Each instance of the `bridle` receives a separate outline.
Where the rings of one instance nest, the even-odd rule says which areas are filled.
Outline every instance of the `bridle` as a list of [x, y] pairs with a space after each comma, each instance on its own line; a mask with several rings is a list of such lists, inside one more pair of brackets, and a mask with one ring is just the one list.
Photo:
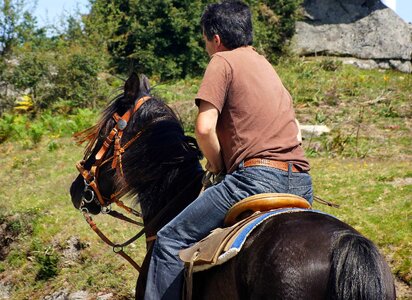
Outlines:
[[[176, 200], [181, 198], [188, 188], [203, 176], [203, 171], [198, 173], [189, 184], [176, 195], [171, 200], [166, 206], [164, 206], [148, 224], [134, 220], [118, 212], [111, 209], [111, 205], [114, 203], [136, 217], [143, 218], [142, 214], [134, 209], [125, 205], [120, 199], [125, 194], [122, 191], [114, 193], [108, 198], [103, 196], [99, 189], [98, 182], [99, 168], [111, 161], [111, 168], [117, 170], [123, 177], [122, 155], [141, 135], [144, 129], [139, 131], [126, 143], [122, 147], [121, 139], [130, 119], [146, 101], [153, 99], [149, 96], [143, 96], [137, 100], [133, 109], [127, 111], [124, 115], [120, 116], [115, 112], [112, 116], [116, 124], [105, 139], [101, 147], [95, 156], [95, 161], [88, 171], [85, 167], [86, 161], [82, 160], [77, 163], [76, 166], [84, 181], [85, 186], [79, 208], [88, 224], [103, 241], [111, 247], [115, 253], [120, 255], [125, 259], [140, 273], [142, 268], [128, 255], [122, 250], [127, 246], [134, 242], [144, 234], [146, 234], [146, 243], [147, 249], [150, 249], [156, 239], [156, 233], [149, 233], [150, 229], [162, 219], [170, 208], [179, 204]], [[112, 242], [97, 226], [93, 220], [85, 204], [93, 202], [101, 207], [101, 212], [130, 223], [143, 227], [137, 234], [122, 244]], [[164, 116], [153, 119], [150, 123], [156, 123], [162, 120], [168, 119], [171, 117]], [[109, 150], [114, 143], [114, 151], [112, 156], [105, 158]]]
[[[112, 116], [116, 123], [104, 141], [101, 147], [95, 156], [95, 162], [88, 171], [85, 167], [85, 160], [79, 161], [76, 165], [79, 172], [83, 177], [85, 186], [82, 196], [81, 203], [79, 208], [88, 224], [104, 242], [112, 247], [114, 252], [120, 255], [124, 258], [140, 273], [141, 268], [134, 260], [123, 251], [123, 248], [132, 243], [145, 233], [144, 227], [143, 223], [129, 218], [118, 212], [111, 209], [111, 204], [114, 203], [136, 217], [142, 218], [142, 214], [130, 207], [126, 206], [119, 198], [124, 195], [120, 192], [112, 194], [109, 199], [103, 196], [99, 189], [98, 182], [99, 168], [112, 160], [111, 168], [119, 171], [121, 176], [123, 176], [122, 155], [130, 145], [136, 141], [142, 133], [140, 130], [135, 136], [122, 146], [121, 139], [130, 119], [146, 101], [150, 100], [151, 96], [143, 96], [137, 100], [134, 107], [121, 116], [116, 112]], [[94, 202], [101, 207], [102, 214], [108, 214], [114, 217], [139, 226], [143, 227], [141, 231], [133, 237], [124, 243], [120, 244], [114, 243], [102, 233], [93, 220], [85, 204]], [[112, 156], [105, 159], [105, 157], [112, 144], [114, 144], [114, 152]], [[156, 237], [146, 237], [146, 243], [150, 243], [154, 241]]]

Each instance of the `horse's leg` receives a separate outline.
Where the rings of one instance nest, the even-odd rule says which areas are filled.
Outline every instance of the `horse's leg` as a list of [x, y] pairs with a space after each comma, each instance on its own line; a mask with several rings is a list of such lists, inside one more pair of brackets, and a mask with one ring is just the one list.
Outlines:
[[139, 276], [137, 280], [135, 294], [135, 299], [138, 300], [143, 300], [146, 286], [147, 276], [149, 266], [153, 247], [150, 247], [143, 261], [139, 275]]

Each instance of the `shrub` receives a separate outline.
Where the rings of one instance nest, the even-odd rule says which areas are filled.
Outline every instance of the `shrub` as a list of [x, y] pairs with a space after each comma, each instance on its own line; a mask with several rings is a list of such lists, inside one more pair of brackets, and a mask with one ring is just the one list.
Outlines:
[[105, 63], [98, 56], [98, 54], [83, 48], [69, 48], [61, 51], [65, 52], [57, 56], [54, 65], [55, 70], [50, 78], [50, 83], [41, 99], [41, 107], [45, 108], [62, 101], [66, 101], [65, 103], [70, 110], [81, 107], [96, 107], [98, 101], [106, 97], [106, 90], [104, 80], [100, 80], [98, 74], [104, 70]]
[[3, 114], [1, 118], [0, 119], [0, 143], [4, 142], [5, 141], [11, 137], [13, 132], [13, 123], [14, 119], [13, 115], [7, 114]]
[[44, 134], [44, 130], [45, 131], [42, 125], [43, 124], [32, 124], [34, 125], [30, 126], [29, 133], [30, 138], [33, 144], [36, 145], [40, 142]]
[[46, 252], [42, 252], [37, 254], [36, 256], [36, 260], [39, 265], [39, 269], [37, 274], [36, 276], [36, 280], [46, 280], [55, 277], [58, 273], [58, 268], [59, 256], [55, 253], [54, 252], [50, 254]]
[[[43, 137], [47, 136], [53, 139], [60, 136], [70, 136], [74, 133], [80, 131], [93, 125], [98, 114], [94, 111], [89, 109], [77, 109], [73, 115], [68, 115], [52, 113], [50, 110], [43, 111], [39, 117], [32, 119], [25, 115], [14, 115], [6, 113], [0, 117], [0, 144], [7, 140], [18, 141], [22, 143], [26, 149], [37, 145], [41, 141]], [[57, 149], [58, 145], [52, 140], [48, 142], [48, 148], [51, 152]]]

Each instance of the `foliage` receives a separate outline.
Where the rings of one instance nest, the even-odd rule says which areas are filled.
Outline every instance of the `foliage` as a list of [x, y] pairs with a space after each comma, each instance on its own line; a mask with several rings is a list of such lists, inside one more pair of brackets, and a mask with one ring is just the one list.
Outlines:
[[56, 253], [50, 254], [46, 252], [47, 253], [41, 253], [36, 256], [36, 261], [37, 261], [39, 265], [39, 269], [37, 274], [36, 275], [36, 280], [47, 280], [58, 275], [58, 267], [59, 257]]
[[17, 62], [14, 56], [17, 48], [28, 42], [31, 42], [44, 36], [44, 30], [36, 28], [37, 24], [35, 19], [30, 12], [33, 8], [24, 0], [0, 0], [0, 113], [6, 108], [11, 106], [13, 102], [8, 96], [8, 92], [9, 90], [13, 91], [12, 83], [13, 75], [10, 68], [18, 63]]
[[30, 8], [25, 0], [0, 0], [0, 57], [10, 57], [14, 46], [21, 44], [30, 39], [34, 35], [38, 34], [40, 32], [36, 32], [36, 21], [32, 16], [30, 12]]
[[[84, 29], [83, 23], [77, 18], [70, 16], [63, 21], [63, 30], [53, 37], [46, 36], [46, 28], [36, 29], [36, 21], [29, 12], [25, 12], [23, 20], [17, 25], [9, 27], [12, 32], [13, 42], [8, 42], [8, 55], [4, 54], [0, 55], [0, 69], [2, 81], [0, 85], [7, 86], [2, 90], [8, 92], [8, 98], [0, 99], [2, 104], [2, 110], [9, 108], [13, 105], [16, 95], [29, 94], [33, 100], [35, 111], [38, 112], [42, 109], [49, 107], [58, 102], [65, 101], [69, 111], [75, 108], [84, 107], [95, 107], [102, 99], [106, 100], [109, 89], [104, 73], [107, 69], [108, 58], [104, 46], [91, 40], [94, 36], [90, 36]], [[11, 1], [5, 1], [11, 6], [23, 10], [24, 1]], [[6, 12], [6, 19], [13, 19], [13, 9]]]
[[255, 43], [257, 50], [263, 54], [273, 63], [277, 62], [279, 57], [288, 53], [288, 44], [295, 31], [295, 22], [301, 18], [301, 6], [303, 0], [251, 0], [247, 1], [250, 5], [253, 15]]
[[[37, 28], [37, 21], [30, 11], [25, 0], [2, 0], [0, 10], [0, 76], [0, 114], [12, 108], [16, 99], [22, 95], [30, 96], [33, 101], [33, 112], [37, 114], [43, 109], [60, 106], [66, 114], [77, 108], [94, 108], [107, 99], [112, 87], [111, 74], [119, 72], [124, 74], [133, 69], [149, 75], [156, 80], [161, 80], [199, 75], [203, 72], [208, 59], [204, 49], [199, 22], [200, 17], [205, 6], [212, 1], [204, 0], [189, 1], [163, 0], [109, 0], [91, 0], [91, 12], [81, 17], [72, 14], [63, 20], [61, 29], [55, 29], [54, 36], [46, 35], [46, 28]], [[298, 17], [300, 0], [271, 1], [267, 0], [248, 0], [253, 13], [255, 33], [255, 44], [258, 50], [274, 61], [286, 50], [287, 41], [293, 32], [295, 22]]]
[[[53, 138], [57, 138], [61, 136], [70, 136], [79, 131], [91, 126], [95, 120], [96, 116], [96, 112], [89, 109], [77, 109], [73, 115], [57, 115], [49, 111], [43, 111], [40, 117], [33, 119], [26, 115], [18, 115], [6, 113], [1, 116], [0, 121], [0, 143], [5, 142], [6, 140], [19, 142], [26, 148], [32, 148], [39, 144], [43, 137]], [[51, 151], [55, 150], [58, 146], [55, 141], [50, 141], [47, 147]]]
[[45, 92], [42, 98], [42, 107], [48, 107], [53, 103], [63, 100], [69, 100], [69, 106], [73, 108], [78, 107], [82, 108], [87, 107], [96, 107], [96, 102], [105, 98], [106, 88], [103, 81], [100, 85], [99, 73], [103, 71], [104, 63], [98, 53], [89, 52], [88, 49], [76, 48], [63, 48], [60, 54], [56, 54], [55, 73], [50, 75], [52, 85]]
[[[132, 69], [163, 79], [182, 78], [201, 74], [207, 62], [207, 56], [203, 48], [201, 30], [199, 24], [201, 15], [205, 6], [213, 1], [201, 0], [190, 1], [162, 0], [140, 0], [136, 1], [116, 0], [107, 1], [95, 0], [92, 4], [92, 9], [86, 25], [86, 31], [91, 26], [109, 39], [108, 48], [111, 54], [113, 66], [120, 72], [127, 73]], [[281, 53], [285, 53], [288, 39], [293, 35], [295, 22], [299, 16], [300, 0], [290, 0], [276, 1], [250, 0], [249, 3], [253, 12], [253, 17], [257, 49], [266, 55], [270, 60], [275, 61]], [[101, 24], [112, 24], [112, 30]]]

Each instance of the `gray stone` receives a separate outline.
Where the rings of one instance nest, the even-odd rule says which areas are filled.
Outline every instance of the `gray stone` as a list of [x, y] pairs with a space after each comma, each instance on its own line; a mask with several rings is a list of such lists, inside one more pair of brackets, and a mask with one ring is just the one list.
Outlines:
[[68, 300], [85, 300], [89, 299], [89, 295], [88, 292], [84, 291], [79, 291], [77, 292], [72, 293], [68, 296]]
[[391, 69], [391, 64], [390, 66], [389, 62], [385, 61], [384, 62], [380, 62], [378, 63], [378, 67], [382, 69]]
[[320, 136], [325, 133], [329, 133], [330, 131], [330, 130], [327, 126], [323, 125], [300, 125], [300, 127], [301, 133], [304, 139], [309, 138], [315, 136]]
[[109, 300], [113, 298], [113, 293], [108, 293], [106, 294], [98, 295], [96, 299], [99, 300]]
[[[409, 24], [402, 20], [395, 12], [388, 8], [378, 0], [305, 0], [303, 5], [306, 19], [296, 23], [296, 33], [292, 40], [292, 48], [298, 55], [323, 55], [349, 57], [365, 60], [374, 60], [376, 64], [369, 62], [365, 64], [359, 63], [360, 68], [379, 67], [379, 63], [386, 62], [390, 60], [398, 61], [399, 63], [389, 63], [390, 66], [404, 72], [411, 72], [410, 63], [412, 55], [412, 32]], [[384, 64], [385, 68], [389, 65]]]
[[394, 68], [402, 72], [409, 73], [411, 73], [412, 72], [412, 68], [411, 61], [390, 60], [389, 60], [389, 64]]
[[0, 300], [6, 299], [10, 299], [11, 297], [11, 286], [0, 281]]
[[45, 300], [68, 300], [68, 291], [66, 290], [61, 290], [56, 292], [55, 292], [51, 295], [46, 296], [42, 299]]

